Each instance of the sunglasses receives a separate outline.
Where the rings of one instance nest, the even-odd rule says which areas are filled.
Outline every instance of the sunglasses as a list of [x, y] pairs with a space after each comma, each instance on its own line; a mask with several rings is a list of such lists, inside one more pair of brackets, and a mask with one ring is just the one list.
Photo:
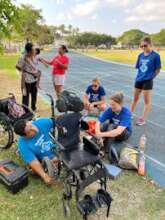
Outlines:
[[141, 48], [145, 48], [149, 46], [146, 44], [140, 46]]
[[98, 86], [99, 85], [93, 84], [92, 87], [97, 88]]

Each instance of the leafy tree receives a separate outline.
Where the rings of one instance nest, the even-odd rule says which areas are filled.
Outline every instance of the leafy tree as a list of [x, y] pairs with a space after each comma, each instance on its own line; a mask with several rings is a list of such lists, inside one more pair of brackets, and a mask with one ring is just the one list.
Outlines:
[[146, 33], [141, 31], [142, 30], [135, 29], [131, 29], [133, 30], [130, 30], [126, 32], [123, 33], [121, 37], [119, 37], [118, 41], [122, 42], [122, 44], [127, 46], [130, 47], [136, 46], [139, 45], [142, 38], [147, 35]]
[[54, 36], [52, 32], [51, 33], [51, 28], [49, 26], [45, 25], [41, 25], [39, 31], [38, 35], [37, 42], [39, 45], [52, 44], [54, 41]]
[[4, 51], [3, 50], [2, 39], [3, 39], [10, 36], [12, 32], [12, 30], [16, 23], [17, 17], [17, 7], [9, 0], [0, 0], [0, 52]]
[[16, 6], [13, 5], [11, 1], [12, 0], [0, 0], [0, 37], [5, 36], [9, 36], [9, 35], [11, 31], [12, 25], [14, 25], [16, 21], [17, 14], [17, 10]]
[[43, 22], [43, 18], [41, 14], [41, 10], [35, 9], [34, 9], [32, 5], [21, 5], [21, 6], [19, 9], [19, 14], [18, 12], [19, 19], [19, 23], [17, 27], [17, 31], [23, 39], [31, 40], [32, 41], [36, 41], [38, 37], [38, 34], [40, 30], [40, 26]]
[[111, 46], [109, 45], [114, 44], [115, 40], [112, 36], [104, 34], [100, 34], [91, 32], [86, 32], [79, 34], [74, 37], [74, 41], [76, 45], [85, 46], [91, 45], [95, 45], [96, 47], [102, 44], [104, 44], [108, 46]]
[[156, 46], [165, 46], [165, 29], [162, 29], [159, 33], [153, 34], [151, 36], [153, 41]]
[[70, 34], [72, 34], [73, 26], [72, 25], [68, 25], [68, 30]]

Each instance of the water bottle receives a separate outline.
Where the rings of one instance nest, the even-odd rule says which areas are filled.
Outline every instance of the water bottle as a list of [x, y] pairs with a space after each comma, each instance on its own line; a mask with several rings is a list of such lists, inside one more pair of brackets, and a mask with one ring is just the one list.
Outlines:
[[139, 162], [138, 173], [139, 175], [144, 176], [145, 174], [145, 159], [144, 150], [146, 145], [147, 139], [145, 135], [142, 135], [140, 139], [139, 148], [140, 152], [139, 153]]
[[143, 151], [143, 153], [146, 145], [147, 139], [147, 138], [145, 134], [143, 134], [140, 139], [140, 141], [139, 145], [140, 151]]
[[144, 176], [145, 174], [145, 158], [144, 154], [141, 154], [140, 152], [139, 159], [139, 164], [138, 169], [138, 173], [140, 176]]

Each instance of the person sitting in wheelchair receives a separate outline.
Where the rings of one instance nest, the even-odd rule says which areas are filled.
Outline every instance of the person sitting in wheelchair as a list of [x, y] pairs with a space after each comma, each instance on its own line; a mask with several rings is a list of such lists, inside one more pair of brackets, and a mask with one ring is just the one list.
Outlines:
[[84, 106], [86, 110], [91, 111], [95, 108], [99, 109], [100, 111], [104, 111], [106, 107], [105, 99], [105, 95], [106, 95], [104, 87], [100, 85], [100, 80], [96, 78], [92, 80], [92, 84], [87, 87], [86, 92], [83, 98]]
[[123, 106], [124, 96], [121, 92], [113, 94], [110, 98], [110, 107], [104, 112], [100, 115], [99, 119], [96, 124], [96, 137], [101, 139], [102, 138], [103, 138], [104, 148], [105, 152], [108, 153], [109, 159], [111, 162], [111, 146], [113, 141], [124, 141], [128, 139], [131, 135], [132, 133], [131, 112], [127, 108]]
[[54, 119], [46, 118], [41, 118], [35, 121], [27, 121], [23, 119], [16, 122], [14, 126], [14, 130], [16, 134], [20, 136], [18, 142], [18, 146], [19, 152], [24, 162], [28, 165], [29, 165], [32, 170], [42, 178], [45, 183], [49, 185], [49, 184], [53, 183], [53, 180], [44, 170], [41, 163], [44, 158], [47, 157], [55, 164], [58, 162], [57, 158], [55, 154], [52, 150], [54, 146], [54, 144], [49, 134], [53, 129], [55, 124], [53, 120]]

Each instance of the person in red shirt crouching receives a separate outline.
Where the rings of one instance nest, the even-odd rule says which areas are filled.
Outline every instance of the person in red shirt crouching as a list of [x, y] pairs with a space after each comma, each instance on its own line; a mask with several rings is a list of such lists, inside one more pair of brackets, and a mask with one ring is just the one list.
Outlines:
[[66, 46], [65, 45], [61, 45], [58, 50], [58, 55], [55, 56], [50, 62], [45, 60], [45, 61], [48, 65], [52, 65], [53, 66], [52, 71], [52, 78], [55, 90], [57, 96], [58, 98], [63, 89], [65, 81], [66, 76], [65, 74], [69, 64], [69, 60], [68, 56], [65, 55], [65, 53], [68, 53], [68, 50]]

